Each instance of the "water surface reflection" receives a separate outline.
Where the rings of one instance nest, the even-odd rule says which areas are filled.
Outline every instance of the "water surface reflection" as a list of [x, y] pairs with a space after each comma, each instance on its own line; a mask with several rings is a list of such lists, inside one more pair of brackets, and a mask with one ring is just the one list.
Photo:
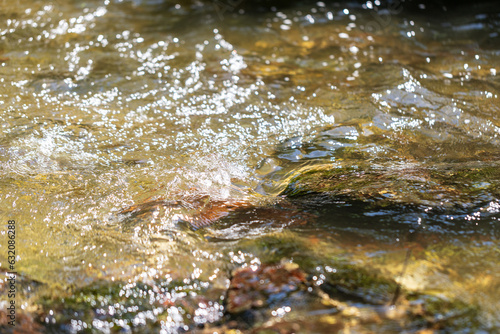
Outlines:
[[[415, 332], [424, 328], [437, 331], [498, 329], [498, 274], [498, 170], [500, 123], [499, 117], [500, 15], [493, 2], [446, 8], [432, 3], [404, 4], [397, 10], [382, 1], [353, 2], [249, 3], [192, 2], [92, 0], [0, 3], [0, 24], [0, 174], [1, 219], [18, 221], [18, 271], [22, 273], [23, 311], [44, 325], [71, 332], [92, 328], [93, 332], [192, 330], [206, 324], [205, 330], [230, 331], [235, 322], [257, 330], [320, 332], [353, 328], [360, 331]], [[370, 291], [342, 291], [345, 305], [334, 302], [341, 294], [332, 268], [349, 268], [346, 263], [381, 272], [388, 280], [398, 280], [406, 290], [429, 294], [408, 304], [415, 305], [432, 295], [478, 307], [477, 323], [465, 325], [454, 322], [458, 308], [453, 304], [442, 320], [406, 307], [407, 316], [360, 305], [384, 299], [393, 285], [382, 282], [375, 298]], [[255, 268], [256, 275], [272, 280], [278, 271], [299, 287], [283, 293], [283, 298], [234, 308], [249, 311], [241, 318], [227, 313], [227, 291], [234, 276], [246, 282], [246, 268]], [[305, 197], [293, 198], [287, 190], [305, 171], [348, 168], [335, 178], [315, 184], [343, 184], [326, 194], [313, 187]], [[50, 300], [64, 289], [73, 303], [66, 308]], [[413, 253], [404, 276], [400, 275], [406, 252], [410, 247]], [[6, 268], [6, 254], [0, 254], [0, 268]], [[299, 315], [307, 309], [312, 321]]]

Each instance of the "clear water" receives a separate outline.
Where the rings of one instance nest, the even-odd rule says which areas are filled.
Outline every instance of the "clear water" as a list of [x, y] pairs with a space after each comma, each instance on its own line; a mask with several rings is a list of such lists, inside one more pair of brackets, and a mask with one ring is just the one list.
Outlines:
[[[244, 207], [270, 206], [300, 168], [329, 164], [368, 165], [403, 170], [440, 165], [485, 164], [495, 167], [500, 155], [500, 14], [494, 2], [448, 8], [403, 4], [401, 10], [388, 9], [378, 2], [354, 3], [309, 2], [261, 10], [246, 1], [229, 8], [213, 3], [154, 1], [31, 1], [0, 1], [0, 175], [1, 221], [17, 220], [17, 271], [45, 285], [37, 294], [90, 285], [99, 280], [141, 282], [176, 279], [220, 292], [228, 287], [229, 273], [236, 267], [260, 263], [258, 251], [241, 251], [242, 243], [270, 234], [287, 233], [362, 265], [377, 268], [398, 279], [408, 244], [415, 247], [406, 276], [400, 279], [405, 288], [431, 291], [480, 305], [484, 328], [498, 328], [499, 306], [498, 200], [489, 198], [480, 207], [472, 197], [470, 207], [442, 214], [431, 207], [396, 211], [376, 211], [348, 206], [313, 203], [233, 214], [212, 226], [195, 230], [185, 220], [201, 205], [199, 201], [238, 203]], [[222, 309], [200, 309], [196, 323], [212, 323], [222, 318]], [[163, 203], [136, 217], [121, 213], [131, 207], [154, 201]], [[169, 311], [170, 317], [161, 327], [172, 332], [188, 322]], [[429, 229], [411, 243], [407, 241], [409, 230], [422, 220]], [[6, 229], [2, 230], [0, 266], [6, 268]], [[35, 298], [23, 300], [23, 308], [31, 311]], [[484, 180], [470, 187], [484, 187]]]

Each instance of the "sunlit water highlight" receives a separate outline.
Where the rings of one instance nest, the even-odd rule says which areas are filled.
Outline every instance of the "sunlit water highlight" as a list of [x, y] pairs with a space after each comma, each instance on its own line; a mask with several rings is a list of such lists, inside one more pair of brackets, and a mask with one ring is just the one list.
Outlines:
[[[457, 240], [469, 245], [463, 235], [474, 235], [477, 248], [490, 256], [484, 263], [498, 265], [498, 247], [488, 246], [498, 235], [499, 199], [490, 199], [482, 208], [483, 221], [476, 205], [459, 211], [452, 217], [429, 213], [423, 207], [411, 212], [367, 212], [356, 224], [340, 209], [314, 209], [314, 214], [295, 215], [293, 204], [284, 204], [275, 211], [263, 209], [197, 232], [184, 219], [198, 206], [200, 197], [215, 201], [240, 201], [255, 206], [273, 204], [297, 171], [317, 165], [370, 165], [381, 170], [426, 168], [435, 164], [497, 163], [500, 155], [500, 75], [500, 14], [479, 6], [473, 17], [465, 10], [444, 13], [442, 17], [429, 16], [425, 9], [394, 13], [377, 9], [381, 3], [310, 3], [258, 12], [243, 3], [240, 9], [229, 10], [187, 1], [88, 1], [0, 2], [0, 113], [2, 132], [0, 139], [0, 218], [18, 220], [18, 271], [52, 287], [84, 286], [98, 279], [150, 282], [163, 277], [199, 285], [191, 290], [200, 292], [212, 285], [222, 290], [228, 286], [227, 269], [260, 261], [251, 251], [234, 255], [235, 241], [293, 229], [301, 238], [320, 238], [323, 246], [347, 253], [358, 262], [371, 264], [398, 275], [407, 230], [423, 218], [434, 234], [457, 232]], [[422, 274], [402, 279], [408, 288], [439, 289], [481, 303], [488, 328], [498, 328], [498, 302], [487, 295], [498, 293], [498, 285], [488, 281], [500, 278], [499, 270], [492, 268], [479, 290], [437, 272], [434, 281], [421, 279], [427, 272], [420, 268]], [[175, 203], [157, 207], [149, 214], [132, 219], [120, 212], [136, 204], [155, 200]], [[222, 306], [216, 303], [197, 310], [195, 323], [213, 323], [222, 317]], [[177, 308], [164, 306], [169, 316], [160, 327], [167, 333], [185, 325]], [[484, 264], [477, 255], [456, 259], [458, 264], [441, 264], [459, 272], [470, 265], [466, 261], [479, 261], [469, 274], [477, 278]], [[366, 236], [366, 249], [350, 241]], [[112, 328], [111, 324], [96, 322], [95, 328]], [[470, 186], [480, 189], [489, 185], [482, 181]], [[73, 331], [85, 325], [74, 320]], [[140, 315], [155, 320], [153, 311]], [[5, 267], [5, 254], [1, 253], [0, 266]], [[139, 316], [132, 325], [140, 326]]]

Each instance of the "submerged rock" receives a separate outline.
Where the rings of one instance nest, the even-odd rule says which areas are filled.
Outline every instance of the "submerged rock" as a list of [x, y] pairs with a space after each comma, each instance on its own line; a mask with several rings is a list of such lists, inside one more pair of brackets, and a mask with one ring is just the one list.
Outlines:
[[[172, 279], [168, 276], [145, 282], [126, 282], [96, 281], [87, 286], [60, 292], [55, 296], [45, 296], [38, 301], [39, 309], [36, 313], [36, 323], [46, 330], [59, 333], [72, 332], [100, 333], [105, 332], [157, 333], [161, 330], [168, 332], [235, 333], [239, 331], [291, 333], [331, 332], [350, 329], [361, 332], [371, 331], [389, 333], [429, 331], [445, 332], [459, 332], [464, 329], [483, 330], [476, 304], [464, 302], [441, 293], [417, 289], [410, 291], [396, 282], [392, 273], [350, 260], [341, 249], [336, 249], [328, 243], [287, 231], [239, 241], [230, 246], [224, 246], [219, 250], [226, 264], [221, 265], [221, 273], [212, 275], [208, 272], [196, 279]], [[227, 279], [227, 285], [215, 284], [222, 279]]]
[[341, 199], [368, 202], [377, 207], [399, 204], [414, 205], [427, 205], [437, 207], [468, 207], [493, 201], [500, 197], [500, 169], [497, 163], [470, 163], [468, 164], [439, 164], [432, 167], [416, 164], [398, 167], [372, 166], [363, 165], [349, 166], [337, 164], [326, 164], [302, 169], [296, 172], [289, 182], [282, 194], [292, 198], [312, 194], [324, 194]]
[[15, 326], [12, 326], [10, 322], [12, 321], [4, 310], [0, 310], [0, 332], [6, 334], [16, 334], [20, 333], [33, 334], [39, 334], [44, 333], [43, 328], [40, 324], [34, 321], [33, 317], [29, 314], [21, 310], [17, 310], [15, 321], [14, 319]]
[[[39, 281], [35, 280], [24, 274], [20, 273], [12, 274], [6, 269], [0, 267], [0, 304], [2, 307], [0, 310], [0, 333], [29, 333], [34, 334], [43, 333], [41, 325], [35, 321], [32, 313], [36, 307], [31, 306], [31, 303], [26, 303], [30, 298], [43, 284]], [[12, 314], [9, 309], [11, 300], [15, 302], [15, 309]], [[14, 294], [15, 298], [11, 298], [12, 294]], [[16, 325], [12, 327], [12, 321]], [[11, 316], [15, 316], [14, 320]], [[30, 305], [28, 308], [26, 304]]]
[[219, 332], [229, 333], [234, 329], [250, 329], [256, 332], [263, 331], [294, 333], [327, 332], [332, 329], [343, 330], [349, 328], [360, 331], [372, 331], [392, 333], [409, 332], [416, 332], [425, 330], [450, 332], [459, 331], [465, 328], [482, 328], [477, 306], [440, 294], [420, 290], [409, 291], [396, 283], [393, 276], [368, 266], [363, 266], [346, 260], [339, 252], [332, 249], [326, 249], [312, 241], [297, 237], [291, 233], [279, 233], [245, 241], [240, 243], [243, 253], [250, 251], [262, 260], [262, 264], [255, 263], [234, 270], [226, 297], [226, 320], [214, 328]]
[[190, 284], [178, 281], [163, 280], [149, 283], [137, 282], [132, 283], [120, 282], [99, 281], [87, 286], [63, 293], [58, 296], [46, 296], [41, 298], [37, 320], [50, 332], [65, 333], [124, 333], [157, 333], [162, 330], [168, 332], [176, 332], [189, 329], [208, 322], [216, 322], [222, 315], [222, 304], [219, 299], [221, 293], [217, 288], [213, 288], [209, 291], [200, 287], [200, 282], [194, 282]]
[[161, 213], [170, 219], [178, 222], [180, 221], [187, 222], [193, 230], [199, 229], [208, 227], [223, 220], [223, 218], [230, 217], [237, 217], [239, 221], [259, 221], [261, 226], [263, 222], [271, 222], [272, 225], [281, 227], [303, 225], [315, 217], [313, 214], [302, 212], [301, 209], [289, 201], [281, 199], [277, 199], [271, 203], [263, 203], [259, 204], [249, 199], [240, 199], [214, 200], [209, 195], [178, 200], [148, 199], [122, 210], [120, 214], [128, 224], [147, 221]]
[[190, 198], [184, 198], [180, 200], [148, 199], [129, 207], [120, 212], [121, 215], [127, 215], [129, 218], [143, 220], [147, 218], [154, 212], [164, 209], [170, 210], [176, 219], [186, 221], [195, 229], [205, 227], [210, 225], [234, 211], [248, 208], [253, 206], [251, 202], [242, 200], [229, 200], [225, 201], [219, 200], [211, 200], [209, 195]]
[[306, 275], [296, 264], [290, 263], [271, 265], [251, 266], [237, 269], [233, 273], [227, 296], [227, 301], [226, 312], [233, 314], [239, 313], [254, 308], [265, 307], [284, 300], [292, 293], [305, 289]]
[[[341, 260], [329, 260], [325, 258], [315, 258], [318, 272], [307, 266], [301, 267], [297, 263], [284, 261], [275, 264], [269, 263], [239, 268], [234, 271], [226, 297], [225, 320], [217, 324], [208, 326], [203, 333], [213, 332], [232, 333], [237, 330], [250, 330], [254, 332], [303, 333], [337, 331], [351, 329], [357, 331], [375, 331], [387, 333], [434, 331], [454, 332], [466, 328], [480, 329], [477, 307], [457, 300], [421, 292], [410, 292], [403, 290], [396, 303], [392, 303], [397, 284], [390, 278], [386, 278], [375, 270], [345, 263]], [[310, 254], [307, 248], [298, 250]]]

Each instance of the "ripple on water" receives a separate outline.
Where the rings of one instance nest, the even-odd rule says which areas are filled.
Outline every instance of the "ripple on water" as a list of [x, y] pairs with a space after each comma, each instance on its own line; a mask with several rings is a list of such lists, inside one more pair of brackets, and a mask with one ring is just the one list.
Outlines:
[[[70, 327], [75, 331], [90, 326], [105, 331], [116, 325], [127, 330], [161, 318], [161, 329], [171, 333], [181, 326], [216, 322], [222, 318], [223, 297], [232, 271], [239, 266], [260, 266], [261, 259], [276, 259], [273, 254], [284, 254], [298, 237], [323, 250], [349, 250], [345, 258], [380, 267], [395, 276], [399, 269], [398, 241], [416, 222], [424, 219], [429, 232], [421, 233], [436, 242], [437, 259], [426, 240], [415, 242], [422, 248], [413, 280], [407, 278], [406, 286], [425, 287], [426, 262], [447, 293], [457, 295], [459, 282], [452, 272], [465, 272], [465, 260], [451, 256], [442, 235], [450, 235], [454, 244], [461, 234], [485, 240], [477, 250], [491, 256], [488, 240], [495, 238], [499, 202], [492, 198], [495, 173], [475, 173], [499, 160], [499, 16], [485, 4], [452, 12], [433, 4], [407, 4], [397, 13], [380, 1], [357, 3], [320, 2], [299, 4], [240, 2], [236, 8], [208, 2], [144, 0], [124, 1], [93, 0], [83, 3], [26, 1], [0, 4], [0, 154], [2, 218], [7, 221], [12, 213], [22, 226], [19, 242], [23, 250], [20, 269], [44, 283], [59, 282], [64, 286], [83, 286], [102, 278], [113, 281], [147, 281], [153, 285], [143, 289], [128, 286], [123, 290], [144, 296], [153, 291], [163, 301], [151, 309], [137, 311], [132, 299], [130, 322], [121, 319], [115, 306], [100, 311], [109, 315], [108, 321], [72, 319]], [[468, 180], [474, 207], [443, 213], [419, 206], [372, 210], [369, 201], [358, 203], [320, 199], [291, 202], [279, 196], [298, 171], [311, 170], [318, 166], [361, 168], [369, 166], [382, 178], [400, 173], [402, 181], [429, 186], [429, 173], [437, 166], [454, 171], [460, 163], [470, 167], [470, 173], [459, 174]], [[476, 303], [472, 281], [479, 276], [481, 294], [493, 291], [496, 272], [480, 273], [483, 262], [468, 253], [470, 261], [476, 263], [470, 280], [463, 281], [465, 300]], [[267, 243], [261, 238], [293, 232], [293, 238]], [[180, 280], [178, 286], [158, 287], [151, 281], [167, 279]], [[273, 308], [274, 318], [287, 316], [293, 305]], [[194, 219], [204, 219], [214, 226], [195, 231]], [[466, 183], [447, 180], [448, 195]], [[482, 303], [491, 319], [496, 303], [488, 300]], [[178, 302], [156, 288], [179, 291]], [[320, 323], [344, 320], [319, 315]], [[315, 252], [307, 264], [319, 260]], [[312, 275], [314, 267], [301, 269]], [[390, 200], [390, 191], [381, 193]]]

